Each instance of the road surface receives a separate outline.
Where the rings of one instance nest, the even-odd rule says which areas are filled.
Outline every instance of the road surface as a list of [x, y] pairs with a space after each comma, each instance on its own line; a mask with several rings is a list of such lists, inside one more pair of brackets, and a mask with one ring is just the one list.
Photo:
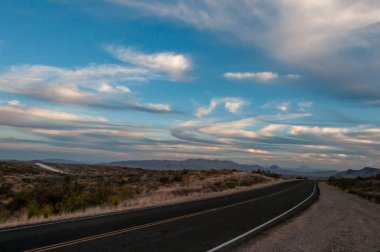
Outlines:
[[98, 216], [4, 229], [0, 229], [0, 251], [137, 251], [206, 251], [219, 248], [243, 234], [253, 231], [265, 223], [269, 223], [311, 197], [315, 191], [315, 181], [291, 181], [269, 187], [202, 200], [132, 211], [128, 211]]

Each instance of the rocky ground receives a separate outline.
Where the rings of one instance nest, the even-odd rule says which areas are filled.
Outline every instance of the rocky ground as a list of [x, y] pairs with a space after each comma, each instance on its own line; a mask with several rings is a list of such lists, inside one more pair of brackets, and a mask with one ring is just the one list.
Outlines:
[[342, 191], [337, 188], [320, 183], [321, 195], [319, 200], [303, 212], [296, 216], [266, 231], [260, 235], [253, 238], [239, 247], [234, 250], [236, 251], [317, 251], [346, 252], [350, 251], [371, 252], [380, 251], [380, 205], [351, 194]]

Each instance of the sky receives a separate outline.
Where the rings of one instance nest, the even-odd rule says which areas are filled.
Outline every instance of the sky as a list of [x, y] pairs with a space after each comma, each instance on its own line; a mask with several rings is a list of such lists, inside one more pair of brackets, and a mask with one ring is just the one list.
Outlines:
[[18, 1], [0, 1], [0, 159], [30, 159], [61, 158], [89, 162], [104, 162], [122, 160], [201, 158], [231, 160], [241, 163], [295, 167], [303, 165], [323, 169], [361, 168], [365, 166], [379, 166], [380, 146], [380, 1], [358, 0], [228, 0], [160, 1], [118, 0], [68, 1], [64, 0]]

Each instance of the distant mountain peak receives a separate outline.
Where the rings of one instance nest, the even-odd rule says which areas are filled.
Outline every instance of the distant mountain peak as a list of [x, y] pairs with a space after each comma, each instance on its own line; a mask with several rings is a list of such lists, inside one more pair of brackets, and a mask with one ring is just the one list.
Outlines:
[[218, 169], [235, 169], [249, 171], [261, 169], [264, 168], [258, 165], [253, 165], [239, 164], [233, 161], [226, 160], [212, 159], [201, 159], [193, 158], [195, 159], [179, 160], [135, 160], [119, 161], [108, 163], [108, 165], [116, 166], [131, 167], [147, 169], [157, 169], [161, 170], [165, 169], [168, 170], [193, 169], [209, 169], [213, 168]]
[[348, 169], [345, 171], [340, 172], [334, 175], [336, 177], [357, 178], [355, 177], [366, 177], [373, 176], [379, 173], [380, 173], [380, 169], [378, 168], [369, 167], [365, 167], [359, 170]]

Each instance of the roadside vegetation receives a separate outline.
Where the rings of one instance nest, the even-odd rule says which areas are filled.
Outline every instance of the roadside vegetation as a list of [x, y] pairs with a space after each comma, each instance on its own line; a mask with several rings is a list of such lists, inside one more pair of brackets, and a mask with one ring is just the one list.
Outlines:
[[360, 196], [376, 203], [380, 204], [380, 173], [375, 176], [370, 177], [362, 178], [364, 177], [350, 178], [342, 178], [330, 177], [328, 180], [328, 184], [335, 186], [343, 190]]
[[151, 205], [189, 197], [194, 197], [213, 193], [246, 188], [262, 183], [274, 181], [280, 179], [277, 175], [252, 172], [241, 172], [234, 170], [221, 170], [217, 169], [201, 170], [189, 170], [161, 171], [93, 165], [77, 165], [57, 164], [51, 165], [60, 170], [70, 173], [70, 175], [54, 172], [42, 169], [32, 162], [2, 161], [0, 165], [0, 223], [8, 222], [14, 220], [37, 218], [41, 219], [70, 213], [83, 212], [93, 208], [113, 209]]

